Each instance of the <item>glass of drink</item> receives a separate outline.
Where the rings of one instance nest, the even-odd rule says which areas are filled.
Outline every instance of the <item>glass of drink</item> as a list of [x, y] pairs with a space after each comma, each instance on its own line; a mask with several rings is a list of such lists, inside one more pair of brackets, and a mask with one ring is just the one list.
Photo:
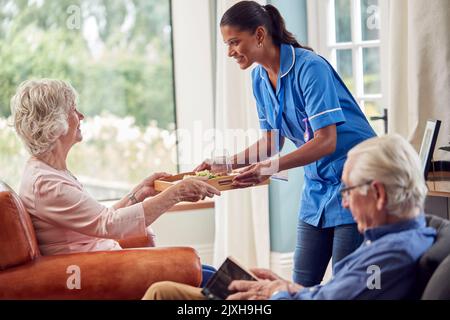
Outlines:
[[212, 152], [211, 159], [211, 171], [215, 173], [228, 174], [232, 172], [232, 166], [230, 158], [227, 150], [225, 149], [217, 149]]

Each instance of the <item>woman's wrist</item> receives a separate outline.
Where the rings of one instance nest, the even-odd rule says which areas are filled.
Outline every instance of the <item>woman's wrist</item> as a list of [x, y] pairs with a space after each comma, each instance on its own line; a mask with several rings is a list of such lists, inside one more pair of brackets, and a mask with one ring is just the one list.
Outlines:
[[237, 156], [235, 155], [233, 156], [231, 156], [228, 161], [230, 162], [232, 170], [238, 169], [239, 167], [237, 159]]
[[270, 160], [265, 160], [261, 162], [261, 164], [266, 172], [262, 173], [265, 175], [271, 175], [269, 176], [276, 174], [281, 171], [280, 168], [280, 163], [278, 159], [272, 160], [268, 159]]
[[140, 199], [139, 192], [142, 187], [141, 183], [140, 185], [136, 186], [127, 196], [129, 200], [131, 205], [138, 203], [143, 201], [145, 199]]
[[151, 198], [149, 198], [142, 202], [147, 226], [154, 222], [157, 218], [168, 210], [175, 205], [178, 201], [176, 195], [174, 192], [173, 187], [172, 187]]
[[136, 192], [132, 192], [134, 191], [130, 192], [127, 196], [129, 203], [129, 205], [133, 205], [139, 202], [136, 197]]
[[166, 199], [166, 201], [170, 202], [172, 206], [182, 201], [184, 201], [183, 200], [177, 186], [172, 186], [165, 191], [160, 194], [162, 197]]

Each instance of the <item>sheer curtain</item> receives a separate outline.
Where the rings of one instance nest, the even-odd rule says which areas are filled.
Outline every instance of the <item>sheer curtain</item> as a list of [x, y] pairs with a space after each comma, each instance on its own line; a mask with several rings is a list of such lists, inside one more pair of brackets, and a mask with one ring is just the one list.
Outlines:
[[389, 94], [390, 98], [389, 131], [398, 133], [408, 138], [419, 149], [427, 119], [438, 119], [443, 121], [437, 146], [446, 145], [450, 139], [450, 6], [448, 0], [396, 0], [389, 2]]
[[[268, 190], [268, 186], [223, 192], [221, 197], [216, 198], [215, 213], [215, 226], [214, 265], [219, 266], [227, 256], [232, 255], [245, 265], [249, 267], [257, 266], [262, 267], [269, 267], [270, 248]], [[259, 126], [255, 103], [252, 92], [250, 70], [242, 71], [236, 63], [227, 56], [227, 49], [223, 42], [219, 26], [217, 29], [216, 93], [215, 124], [219, 134], [216, 138], [216, 149], [226, 148], [230, 154], [236, 151], [236, 141], [243, 138], [247, 140], [241, 147], [247, 146], [256, 141], [256, 137], [251, 134], [246, 135], [246, 131], [258, 132]], [[217, 9], [216, 24], [218, 25], [223, 14], [226, 10], [239, 1], [227, 0], [217, 0]]]

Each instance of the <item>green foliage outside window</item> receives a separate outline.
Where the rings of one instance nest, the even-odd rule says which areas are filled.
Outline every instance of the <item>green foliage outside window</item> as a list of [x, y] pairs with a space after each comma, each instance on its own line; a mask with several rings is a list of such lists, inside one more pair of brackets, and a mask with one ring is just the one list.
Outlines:
[[[105, 184], [122, 185], [124, 190], [131, 184], [135, 183], [153, 171], [175, 171], [174, 110], [171, 43], [170, 6], [168, 0], [0, 0], [0, 117], [2, 129], [0, 134], [1, 168], [8, 164], [9, 168], [0, 170], [0, 177], [17, 186], [26, 154], [11, 128], [6, 127], [6, 120], [10, 115], [10, 100], [20, 82], [33, 78], [57, 78], [69, 81], [79, 93], [79, 108], [87, 117], [82, 129], [85, 140], [74, 148], [69, 159], [70, 168], [77, 176], [85, 177], [85, 181], [101, 181]], [[88, 130], [95, 130], [114, 131], [96, 135]], [[91, 126], [96, 121], [101, 123], [98, 128]], [[149, 129], [154, 134], [149, 138]]]

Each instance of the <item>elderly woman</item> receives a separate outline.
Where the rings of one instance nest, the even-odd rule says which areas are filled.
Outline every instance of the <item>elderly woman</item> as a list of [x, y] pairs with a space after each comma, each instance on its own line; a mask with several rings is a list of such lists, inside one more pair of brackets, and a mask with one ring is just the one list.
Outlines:
[[31, 155], [26, 165], [20, 189], [20, 197], [31, 216], [41, 252], [45, 255], [104, 250], [117, 250], [122, 248], [116, 240], [148, 235], [148, 228], [154, 221], [175, 204], [181, 201], [195, 202], [206, 197], [211, 197], [221, 194], [218, 190], [203, 182], [191, 179], [183, 181], [159, 194], [154, 190], [154, 180], [168, 175], [164, 173], [157, 173], [145, 179], [126, 196], [110, 208], [104, 206], [89, 195], [74, 175], [68, 170], [66, 160], [72, 146], [82, 140], [82, 134], [80, 130], [80, 122], [84, 117], [77, 108], [77, 94], [70, 84], [59, 80], [44, 79], [35, 81], [27, 81], [21, 84], [11, 102], [11, 106], [15, 128]]

